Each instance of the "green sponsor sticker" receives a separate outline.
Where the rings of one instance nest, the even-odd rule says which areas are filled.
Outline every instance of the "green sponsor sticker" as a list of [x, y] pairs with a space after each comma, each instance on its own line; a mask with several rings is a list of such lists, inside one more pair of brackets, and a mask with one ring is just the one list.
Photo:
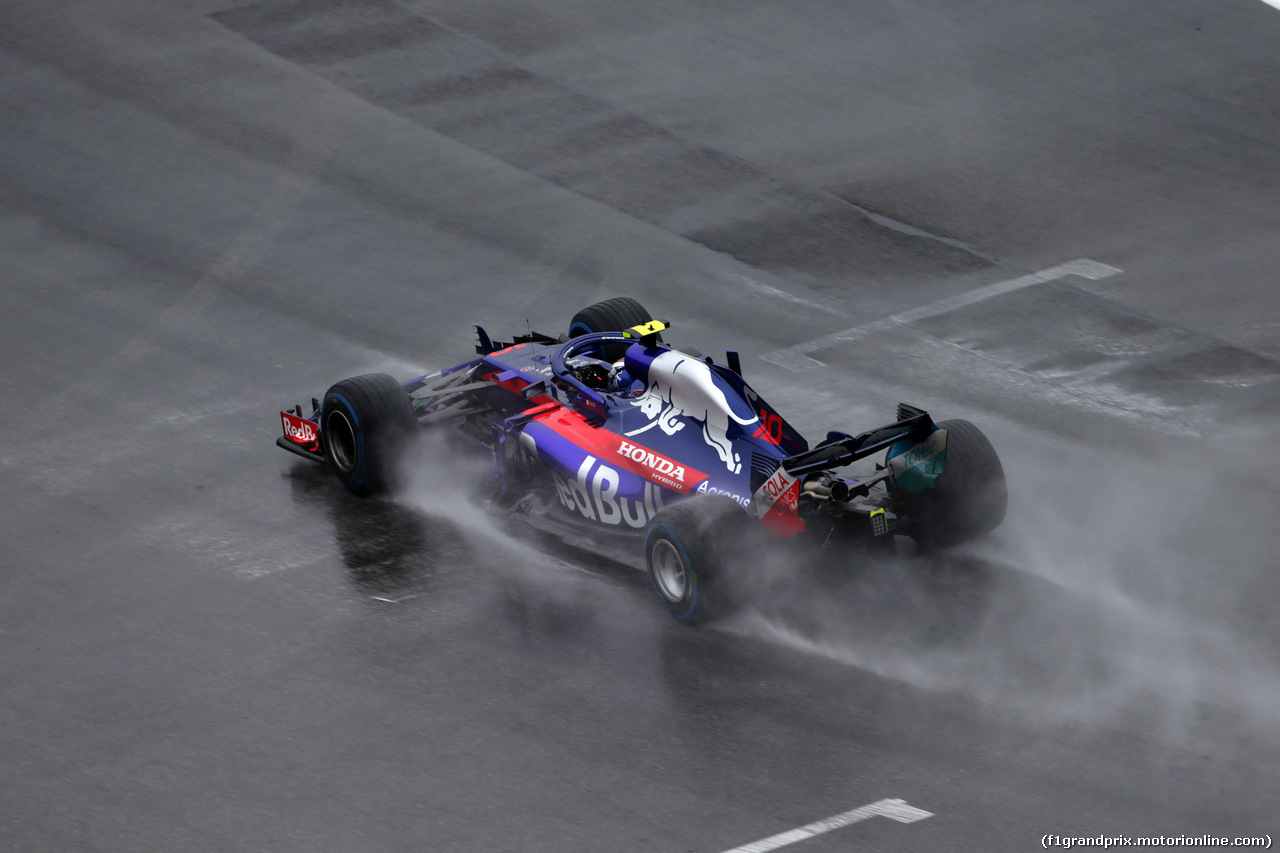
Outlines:
[[887, 463], [896, 485], [909, 493], [918, 493], [924, 489], [933, 487], [935, 481], [945, 468], [947, 433], [945, 429], [937, 429], [925, 440], [914, 445], [896, 444], [891, 450]]

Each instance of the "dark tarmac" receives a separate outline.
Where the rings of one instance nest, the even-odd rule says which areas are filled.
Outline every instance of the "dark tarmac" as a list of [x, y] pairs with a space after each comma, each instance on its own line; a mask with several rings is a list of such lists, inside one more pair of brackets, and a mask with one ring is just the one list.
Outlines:
[[[1256, 0], [1102, 2], [646, 3], [329, 0], [72, 2], [11, 0], [0, 8], [0, 483], [0, 685], [0, 848], [17, 851], [721, 851], [895, 797], [932, 816], [909, 824], [874, 816], [786, 850], [1032, 850], [1044, 836], [1275, 835], [1280, 831], [1280, 592], [1276, 431], [1280, 389], [1280, 11]], [[423, 449], [412, 485], [394, 501], [363, 500], [274, 446], [279, 408], [308, 400], [342, 377], [378, 370], [404, 376], [464, 360], [478, 322], [498, 336], [526, 327], [557, 333], [581, 306], [625, 293], [673, 323], [673, 337], [708, 352], [741, 349], [746, 377], [807, 435], [883, 424], [899, 400], [980, 423], [1002, 455], [1013, 495], [1008, 521], [988, 538], [939, 557], [912, 553], [834, 573], [762, 559], [758, 605], [712, 628], [688, 630], [666, 616], [641, 573], [522, 535], [460, 499], [475, 471]], [[1077, 261], [1105, 275], [1054, 274], [989, 298], [987, 288]]]

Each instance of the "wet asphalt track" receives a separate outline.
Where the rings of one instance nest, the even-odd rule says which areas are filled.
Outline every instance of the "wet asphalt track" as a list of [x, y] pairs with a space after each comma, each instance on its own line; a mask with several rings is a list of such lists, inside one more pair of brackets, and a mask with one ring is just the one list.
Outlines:
[[[1280, 12], [1254, 0], [1122, 4], [1089, 2], [679, 3], [288, 2], [8, 2], [0, 8], [0, 461], [4, 500], [0, 586], [0, 847], [13, 850], [721, 851], [889, 797], [934, 815], [910, 825], [877, 817], [798, 844], [793, 850], [1030, 850], [1043, 836], [1280, 833], [1280, 697], [1274, 416], [1280, 411]], [[846, 573], [762, 578], [759, 607], [716, 629], [672, 625], [640, 576], [582, 553], [502, 535], [496, 522], [456, 499], [473, 474], [425, 454], [416, 484], [397, 504], [358, 500], [273, 446], [279, 406], [306, 400], [346, 374], [439, 367], [468, 353], [470, 324], [556, 331], [578, 307], [614, 294], [634, 294], [704, 351], [739, 348], [753, 383], [807, 433], [883, 423], [900, 399], [980, 422], [1003, 454], [1015, 497], [1007, 523], [990, 539], [940, 559], [915, 555]], [[1062, 276], [981, 301], [959, 301], [806, 353], [828, 367], [791, 372], [773, 353], [1079, 259], [1119, 270], [1104, 277]]]

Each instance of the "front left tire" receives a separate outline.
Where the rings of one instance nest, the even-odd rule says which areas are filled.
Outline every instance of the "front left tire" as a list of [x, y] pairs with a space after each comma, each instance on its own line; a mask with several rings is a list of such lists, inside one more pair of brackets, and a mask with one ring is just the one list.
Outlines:
[[342, 380], [329, 388], [323, 399], [320, 436], [328, 467], [350, 491], [363, 496], [385, 493], [394, 485], [400, 457], [418, 423], [409, 395], [394, 378], [385, 374], [369, 374]]
[[652, 586], [669, 613], [676, 619], [687, 624], [696, 624], [727, 614], [732, 608], [733, 601], [725, 575], [737, 558], [749, 533], [749, 520], [743, 508], [734, 500], [721, 495], [706, 495], [690, 498], [665, 508], [655, 515], [647, 530], [645, 542], [646, 566]]

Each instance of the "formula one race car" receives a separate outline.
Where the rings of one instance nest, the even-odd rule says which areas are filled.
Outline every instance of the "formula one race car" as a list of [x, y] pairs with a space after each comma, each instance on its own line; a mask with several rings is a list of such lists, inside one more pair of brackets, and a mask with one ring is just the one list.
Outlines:
[[[633, 299], [621, 296], [585, 308], [573, 317], [567, 334], [556, 338], [532, 332], [507, 343], [493, 341], [478, 325], [477, 357], [450, 368], [403, 382], [378, 373], [338, 381], [303, 417], [302, 406], [281, 413], [284, 432], [278, 446], [327, 466], [349, 490], [364, 496], [394, 487], [400, 456], [415, 431], [443, 428], [478, 447], [491, 463], [485, 490], [490, 503], [570, 543], [646, 569], [656, 591], [674, 618], [690, 622], [704, 620], [732, 597], [718, 583], [734, 561], [751, 559], [744, 546], [753, 536], [790, 537], [827, 549], [892, 548], [895, 534], [907, 535], [926, 548], [946, 547], [994, 530], [1004, 517], [1008, 497], [1001, 463], [985, 436], [967, 420], [933, 421], [925, 411], [900, 403], [895, 422], [860, 434], [830, 432], [813, 447], [743, 380], [737, 352], [728, 352], [724, 364], [662, 342], [668, 324], [657, 321]], [[835, 470], [884, 451], [884, 464], [860, 479], [837, 474]]]

